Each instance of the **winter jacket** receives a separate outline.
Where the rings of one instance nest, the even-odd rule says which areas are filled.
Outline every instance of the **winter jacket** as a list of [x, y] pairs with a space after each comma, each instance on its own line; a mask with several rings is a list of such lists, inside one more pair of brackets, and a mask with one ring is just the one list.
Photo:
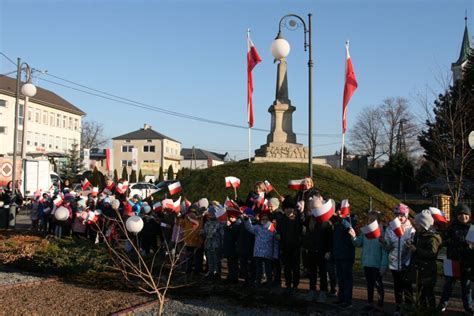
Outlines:
[[280, 242], [280, 246], [284, 255], [287, 250], [301, 247], [303, 226], [303, 218], [299, 214], [295, 214], [294, 218], [290, 218], [286, 216], [281, 220], [280, 229], [277, 228], [281, 237]]
[[416, 233], [414, 237], [414, 244], [417, 250], [412, 255], [411, 264], [417, 271], [417, 279], [422, 285], [429, 286], [433, 286], [436, 279], [437, 269], [436, 259], [442, 242], [441, 237], [437, 232], [431, 231], [420, 233]]
[[332, 252], [333, 227], [329, 221], [322, 223], [318, 223], [313, 216], [308, 216], [305, 221], [305, 233], [303, 242], [304, 248], [311, 252], [315, 252], [323, 255], [328, 252]]
[[453, 223], [448, 230], [446, 234], [446, 242], [447, 250], [446, 254], [448, 259], [459, 260], [460, 264], [461, 272], [461, 277], [470, 279], [474, 282], [474, 249], [471, 249], [465, 239], [470, 227], [470, 223], [469, 222], [465, 224], [460, 222], [456, 219]]
[[332, 251], [332, 257], [336, 260], [341, 260], [354, 262], [355, 256], [355, 248], [352, 242], [352, 238], [348, 232], [351, 226], [351, 225], [348, 219], [345, 218], [339, 220], [335, 218], [333, 226]]
[[384, 247], [389, 253], [389, 268], [392, 270], [399, 271], [409, 268], [411, 255], [407, 248], [407, 242], [412, 243], [415, 232], [415, 228], [411, 224], [411, 223], [408, 219], [403, 225], [405, 232], [400, 238], [394, 233], [392, 229], [387, 229], [384, 238], [385, 242]]
[[237, 243], [239, 238], [240, 230], [241, 219], [237, 219], [236, 221], [231, 223], [230, 225], [226, 225], [224, 228], [223, 252], [223, 256], [226, 257], [236, 257], [237, 255]]
[[253, 226], [249, 219], [244, 221], [245, 228], [250, 232], [255, 235], [254, 253], [254, 257], [270, 259], [278, 258], [277, 254], [275, 254], [275, 238], [276, 232], [269, 230], [268, 225], [264, 226], [258, 224]]
[[[370, 267], [379, 269], [388, 267], [388, 253], [382, 246], [378, 238], [374, 239], [367, 239], [363, 233], [356, 237], [353, 241], [354, 246], [362, 248], [361, 263], [363, 267]], [[386, 234], [385, 229], [382, 232], [382, 237]]]
[[142, 217], [144, 224], [142, 231], [140, 233], [141, 236], [145, 238], [151, 238], [156, 237], [159, 231], [159, 225], [155, 217], [151, 215], [146, 215]]
[[238, 221], [236, 226], [237, 226], [239, 230], [239, 234], [237, 242], [237, 252], [239, 257], [244, 258], [249, 258], [253, 257], [255, 240], [255, 235], [250, 232], [246, 229], [244, 224], [243, 221]]
[[222, 248], [223, 236], [224, 232], [222, 223], [221, 223], [215, 219], [214, 220], [210, 220], [205, 223], [203, 232], [204, 238], [205, 236], [204, 249], [207, 251], [217, 251]]

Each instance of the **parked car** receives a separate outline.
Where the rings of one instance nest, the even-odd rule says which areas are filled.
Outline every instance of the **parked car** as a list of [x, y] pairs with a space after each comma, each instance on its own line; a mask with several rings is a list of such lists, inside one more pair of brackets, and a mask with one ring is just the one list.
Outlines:
[[[421, 195], [425, 198], [427, 198], [433, 195], [442, 194], [450, 194], [448, 184], [445, 177], [439, 177], [439, 178], [421, 185], [420, 190]], [[469, 179], [464, 179], [462, 185], [460, 196], [461, 198], [465, 196], [470, 196], [474, 195], [474, 182]]]
[[130, 196], [132, 196], [136, 194], [140, 195], [143, 199], [145, 199], [154, 194], [166, 189], [166, 187], [159, 187], [156, 185], [146, 182], [140, 182], [136, 183], [133, 183], [129, 185], [130, 192]]

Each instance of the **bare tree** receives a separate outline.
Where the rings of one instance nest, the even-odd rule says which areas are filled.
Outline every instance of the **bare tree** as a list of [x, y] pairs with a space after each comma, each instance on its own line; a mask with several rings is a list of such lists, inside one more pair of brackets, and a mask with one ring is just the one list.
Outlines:
[[349, 135], [351, 143], [351, 146], [356, 153], [362, 155], [367, 155], [369, 158], [369, 162], [370, 166], [374, 166], [377, 160], [384, 154], [383, 149], [383, 135], [382, 114], [379, 108], [375, 107], [365, 107], [358, 116], [356, 123], [351, 130]]
[[83, 121], [81, 131], [81, 149], [86, 148], [99, 148], [107, 143], [108, 139], [104, 135], [104, 129], [103, 124], [96, 121], [91, 120], [89, 121]]
[[382, 118], [384, 134], [384, 151], [388, 158], [402, 150], [404, 154], [409, 154], [417, 151], [419, 147], [417, 137], [419, 133], [419, 129], [409, 109], [409, 105], [408, 100], [402, 97], [392, 97], [384, 100], [380, 107]]

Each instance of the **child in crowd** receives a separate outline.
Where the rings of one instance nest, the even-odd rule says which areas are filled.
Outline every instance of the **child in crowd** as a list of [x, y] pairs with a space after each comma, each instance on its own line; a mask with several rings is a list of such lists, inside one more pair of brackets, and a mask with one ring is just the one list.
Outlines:
[[383, 246], [388, 252], [389, 269], [393, 272], [392, 273], [394, 284], [394, 290], [396, 306], [396, 313], [400, 315], [401, 307], [404, 301], [407, 305], [413, 304], [413, 293], [412, 286], [407, 277], [408, 268], [410, 264], [411, 254], [407, 246], [412, 243], [415, 232], [415, 228], [411, 224], [408, 218], [409, 212], [409, 207], [403, 204], [398, 204], [393, 210], [394, 215], [399, 219], [404, 232], [402, 236], [398, 237], [393, 230], [388, 229], [383, 238], [379, 239]]
[[[353, 239], [353, 244], [357, 247], [362, 247], [361, 262], [364, 272], [367, 285], [367, 297], [368, 303], [364, 310], [369, 311], [374, 310], [383, 311], [384, 297], [384, 288], [382, 280], [382, 277], [388, 267], [388, 253], [382, 246], [378, 239], [368, 239], [365, 235], [361, 233], [357, 236], [354, 229], [350, 228], [349, 233]], [[369, 224], [376, 220], [379, 221], [379, 211], [369, 211], [367, 218], [367, 224]], [[374, 305], [374, 289], [376, 289], [379, 297], [376, 305]], [[383, 238], [385, 233], [384, 229], [381, 230], [381, 238]]]
[[205, 239], [204, 244], [204, 248], [206, 255], [208, 266], [208, 270], [207, 279], [220, 279], [219, 271], [220, 265], [220, 253], [222, 246], [223, 236], [224, 232], [223, 229], [223, 225], [217, 220], [216, 215], [216, 207], [218, 207], [214, 205], [209, 207], [206, 215], [207, 221], [204, 226], [203, 235]]
[[185, 251], [186, 269], [186, 273], [188, 274], [193, 272], [197, 275], [202, 272], [202, 258], [197, 255], [199, 250], [202, 246], [203, 242], [202, 238], [201, 233], [203, 226], [201, 217], [198, 214], [197, 206], [192, 205], [185, 216], [183, 223], [183, 234]]
[[274, 254], [274, 258], [272, 261], [272, 275], [273, 279], [271, 284], [279, 289], [281, 286], [281, 272], [282, 268], [281, 261], [281, 248], [280, 243], [281, 235], [282, 223], [285, 217], [285, 213], [283, 211], [280, 207], [280, 201], [276, 198], [269, 198], [268, 203], [269, 218], [271, 222], [272, 222], [276, 229], [275, 243], [274, 247], [275, 249]]
[[144, 205], [143, 210], [142, 218], [144, 225], [142, 230], [138, 235], [141, 242], [141, 247], [143, 254], [147, 256], [147, 255], [155, 253], [157, 250], [157, 236], [159, 225], [155, 217], [151, 213], [151, 207], [148, 205]]
[[[239, 230], [239, 236], [237, 242], [237, 251], [239, 258], [240, 272], [242, 277], [245, 281], [245, 286], [255, 286], [255, 270], [256, 266], [253, 254], [254, 256], [255, 235], [253, 234], [245, 228], [245, 225], [241, 224]], [[254, 212], [251, 208], [247, 208], [244, 212], [245, 216], [251, 221], [252, 225], [257, 224]]]
[[237, 244], [239, 236], [240, 231], [240, 227], [242, 224], [242, 220], [237, 216], [241, 211], [230, 208], [227, 208], [227, 213], [228, 219], [224, 228], [223, 252], [223, 256], [227, 259], [228, 272], [228, 276], [226, 281], [231, 284], [238, 283], [238, 276], [239, 270], [238, 261]]

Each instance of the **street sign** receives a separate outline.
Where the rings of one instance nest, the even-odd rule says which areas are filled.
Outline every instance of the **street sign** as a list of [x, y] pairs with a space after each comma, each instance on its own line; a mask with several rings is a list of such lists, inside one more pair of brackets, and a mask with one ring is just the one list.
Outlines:
[[4, 162], [0, 167], [0, 171], [3, 176], [6, 177], [10, 177], [12, 175], [13, 171], [13, 167], [11, 163], [9, 162]]
[[474, 131], [470, 131], [472, 132], [470, 133], [468, 138], [468, 142], [472, 150], [473, 148], [474, 150]]

